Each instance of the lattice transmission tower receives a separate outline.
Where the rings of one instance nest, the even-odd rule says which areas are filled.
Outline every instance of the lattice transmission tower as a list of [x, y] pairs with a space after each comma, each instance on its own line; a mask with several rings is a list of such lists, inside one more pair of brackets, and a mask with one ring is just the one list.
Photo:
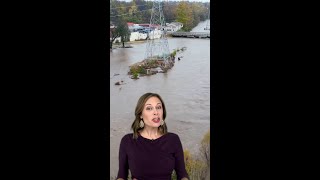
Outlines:
[[147, 41], [146, 51], [145, 58], [147, 62], [153, 60], [163, 60], [165, 68], [166, 67], [167, 67], [171, 64], [171, 60], [168, 41], [166, 36], [165, 23], [165, 19], [163, 13], [163, 0], [154, 0], [153, 2], [153, 6], [151, 14], [150, 23], [150, 28], [156, 27], [154, 26], [156, 25], [160, 25], [150, 32]]

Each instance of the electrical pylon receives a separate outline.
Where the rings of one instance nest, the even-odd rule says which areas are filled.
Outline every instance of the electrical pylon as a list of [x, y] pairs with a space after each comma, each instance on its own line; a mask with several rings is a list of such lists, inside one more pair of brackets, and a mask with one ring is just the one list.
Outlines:
[[[164, 0], [154, 0], [153, 2], [153, 6], [151, 14], [150, 22], [150, 26], [151, 28], [155, 25], [159, 25], [159, 26], [149, 33], [149, 38], [148, 36], [147, 42], [145, 58], [147, 61], [156, 60], [163, 60], [164, 62], [165, 67], [166, 67], [170, 64], [171, 60], [168, 41], [166, 36], [165, 23], [165, 19], [163, 14], [162, 1]], [[158, 35], [159, 36], [161, 37], [158, 38], [153, 38]], [[156, 30], [161, 30], [157, 32], [161, 34], [156, 33]]]

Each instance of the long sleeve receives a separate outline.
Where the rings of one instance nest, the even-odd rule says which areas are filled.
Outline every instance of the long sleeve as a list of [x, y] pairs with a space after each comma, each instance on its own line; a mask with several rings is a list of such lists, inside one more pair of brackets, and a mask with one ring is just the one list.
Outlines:
[[182, 145], [179, 137], [177, 136], [176, 137], [177, 139], [176, 142], [175, 161], [175, 170], [177, 174], [177, 179], [180, 180], [183, 178], [188, 178], [189, 180], [189, 177], [186, 171], [184, 159], [184, 155]]
[[121, 141], [119, 151], [119, 169], [117, 179], [120, 178], [124, 179], [126, 180], [128, 177], [128, 168], [129, 170], [128, 162], [128, 158], [126, 150], [126, 136], [124, 136]]

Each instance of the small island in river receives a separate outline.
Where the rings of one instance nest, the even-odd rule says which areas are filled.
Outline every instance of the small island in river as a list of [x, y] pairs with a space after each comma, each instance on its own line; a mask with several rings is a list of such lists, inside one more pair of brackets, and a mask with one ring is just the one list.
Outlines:
[[[165, 73], [174, 66], [177, 53], [180, 52], [184, 51], [186, 48], [187, 47], [182, 47], [184, 48], [174, 50], [167, 58], [166, 63], [163, 57], [155, 57], [151, 59], [146, 59], [140, 62], [138, 62], [130, 66], [129, 67], [130, 71], [129, 69], [128, 75], [131, 75], [131, 78], [134, 79], [139, 79], [139, 77], [157, 74], [158, 73]], [[182, 57], [178, 57], [179, 61]]]

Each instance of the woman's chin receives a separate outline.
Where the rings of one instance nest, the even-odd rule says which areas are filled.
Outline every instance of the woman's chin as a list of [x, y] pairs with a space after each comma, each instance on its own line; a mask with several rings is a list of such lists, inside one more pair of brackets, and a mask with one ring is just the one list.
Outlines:
[[151, 128], [156, 128], [160, 127], [160, 123], [152, 123], [154, 124], [147, 126]]

